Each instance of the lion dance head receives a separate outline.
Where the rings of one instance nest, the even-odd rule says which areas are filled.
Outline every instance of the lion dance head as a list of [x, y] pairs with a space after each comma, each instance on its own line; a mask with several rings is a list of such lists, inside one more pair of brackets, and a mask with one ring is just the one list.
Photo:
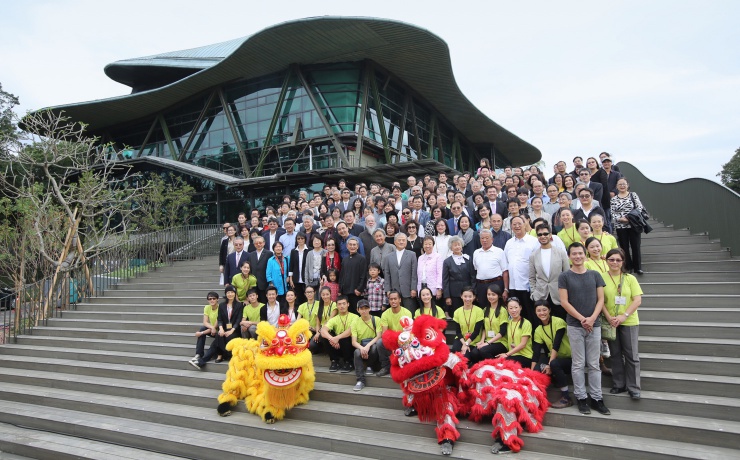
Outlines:
[[277, 328], [264, 321], [259, 323], [257, 327], [258, 340], [234, 339], [227, 345], [227, 349], [232, 352], [232, 357], [223, 387], [223, 392], [219, 397], [219, 415], [229, 415], [231, 407], [240, 399], [244, 399], [247, 409], [252, 413], [258, 414], [268, 423], [272, 423], [283, 418], [287, 410], [296, 405], [307, 402], [315, 380], [312, 358], [308, 346], [311, 335], [308, 321], [300, 319], [291, 325], [288, 315], [280, 315]]

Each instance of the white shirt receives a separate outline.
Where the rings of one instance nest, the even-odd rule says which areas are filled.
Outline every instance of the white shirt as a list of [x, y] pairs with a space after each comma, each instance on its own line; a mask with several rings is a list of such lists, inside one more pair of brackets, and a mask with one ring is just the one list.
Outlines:
[[504, 271], [508, 269], [506, 258], [503, 250], [493, 245], [487, 250], [480, 248], [473, 253], [473, 264], [477, 272], [476, 278], [480, 280], [493, 279], [502, 276]]
[[551, 262], [552, 248], [541, 248], [540, 250], [541, 258], [541, 262], [543, 266], [543, 271], [548, 279], [550, 275], [550, 266]]
[[452, 253], [449, 248], [449, 243], [450, 235], [439, 235], [434, 237], [435, 241], [434, 251], [438, 253], [443, 259], [443, 260], [450, 256]]
[[405, 249], [400, 251], [396, 249], [396, 253], [397, 265], [400, 266], [403, 255], [405, 251]]
[[515, 236], [508, 240], [504, 249], [509, 272], [509, 290], [520, 290], [527, 291], [530, 289], [529, 282], [529, 257], [533, 251], [540, 246], [536, 238], [526, 233], [521, 239], [516, 238]]
[[267, 318], [269, 323], [273, 326], [277, 327], [280, 314], [280, 308], [278, 303], [275, 303], [274, 307], [270, 306], [268, 302], [267, 307]]

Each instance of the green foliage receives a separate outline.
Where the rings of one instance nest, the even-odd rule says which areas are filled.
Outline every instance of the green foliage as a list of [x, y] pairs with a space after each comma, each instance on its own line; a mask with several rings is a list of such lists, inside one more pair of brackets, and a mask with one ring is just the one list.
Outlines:
[[716, 174], [720, 177], [722, 184], [740, 194], [740, 148], [738, 148], [729, 162], [723, 165], [721, 173]]
[[170, 174], [162, 175], [152, 173], [147, 176], [142, 193], [134, 205], [133, 222], [139, 232], [151, 232], [190, 224], [193, 219], [204, 216], [205, 212], [201, 207], [192, 204], [192, 196], [195, 191], [193, 187], [185, 182], [181, 177]]
[[19, 104], [19, 99], [13, 94], [3, 91], [1, 82], [0, 85], [0, 158], [7, 158], [14, 145], [12, 144], [17, 144], [19, 139], [13, 108]]

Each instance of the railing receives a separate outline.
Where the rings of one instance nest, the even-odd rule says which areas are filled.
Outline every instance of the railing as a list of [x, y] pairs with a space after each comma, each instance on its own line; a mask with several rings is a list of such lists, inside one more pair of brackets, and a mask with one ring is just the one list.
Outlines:
[[89, 298], [100, 296], [115, 285], [172, 263], [176, 260], [190, 260], [217, 255], [223, 233], [220, 225], [197, 225], [179, 227], [152, 233], [132, 236], [125, 241], [112, 243], [110, 247], [87, 261], [85, 265], [71, 271], [59, 273], [52, 288], [53, 273], [40, 281], [25, 286], [18, 291], [4, 290], [0, 292], [0, 344], [16, 340], [19, 335], [30, 333], [35, 326], [46, 325], [49, 318], [60, 317], [64, 311], [76, 308], [76, 304]]
[[653, 217], [677, 228], [689, 228], [692, 233], [707, 233], [711, 239], [719, 239], [723, 247], [728, 247], [734, 257], [740, 254], [740, 195], [718, 183], [702, 178], [693, 178], [674, 183], [658, 183], [647, 178], [632, 164], [620, 161], [619, 166], [621, 172], [629, 181], [631, 190], [636, 192]]

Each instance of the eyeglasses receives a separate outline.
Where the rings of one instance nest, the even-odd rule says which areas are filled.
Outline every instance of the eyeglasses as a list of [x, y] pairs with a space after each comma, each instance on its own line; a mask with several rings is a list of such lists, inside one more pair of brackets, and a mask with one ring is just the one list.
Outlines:
[[622, 259], [608, 258], [610, 259], [607, 259], [608, 262], [619, 263], [620, 263], [624, 260]]
[[548, 236], [551, 234], [549, 233], [537, 233], [537, 236], [540, 237]]
[[225, 227], [222, 227], [222, 229], [226, 230], [230, 227], [227, 226], [223, 226]]
[[409, 215], [412, 213], [408, 212], [403, 212], [403, 215]]

